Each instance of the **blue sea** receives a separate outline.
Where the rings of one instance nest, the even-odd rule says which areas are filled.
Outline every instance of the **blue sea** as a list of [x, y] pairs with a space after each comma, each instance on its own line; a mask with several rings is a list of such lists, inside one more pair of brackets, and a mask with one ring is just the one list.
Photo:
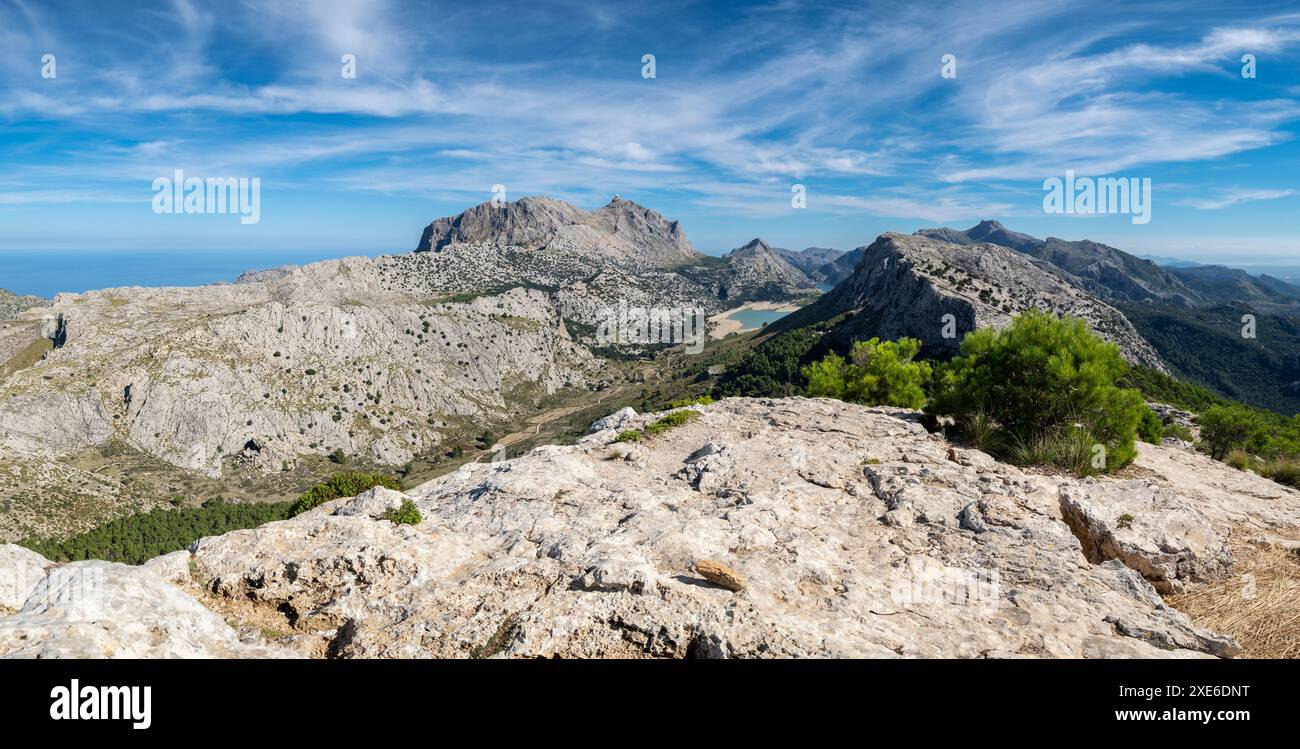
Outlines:
[[268, 269], [290, 264], [299, 265], [327, 259], [357, 255], [377, 256], [385, 253], [372, 251], [298, 250], [254, 251], [250, 250], [118, 251], [46, 250], [0, 250], [0, 288], [22, 295], [31, 294], [49, 298], [60, 292], [77, 292], [126, 286], [196, 286], [224, 281], [232, 282], [245, 271]]

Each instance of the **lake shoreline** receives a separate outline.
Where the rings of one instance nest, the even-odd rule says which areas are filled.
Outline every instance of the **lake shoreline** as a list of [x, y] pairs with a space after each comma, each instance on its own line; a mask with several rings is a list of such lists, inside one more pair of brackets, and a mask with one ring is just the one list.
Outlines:
[[708, 318], [711, 339], [721, 339], [732, 334], [760, 329], [756, 327], [746, 328], [742, 322], [732, 316], [743, 311], [776, 311], [788, 313], [796, 311], [802, 307], [792, 302], [759, 301], [744, 304]]

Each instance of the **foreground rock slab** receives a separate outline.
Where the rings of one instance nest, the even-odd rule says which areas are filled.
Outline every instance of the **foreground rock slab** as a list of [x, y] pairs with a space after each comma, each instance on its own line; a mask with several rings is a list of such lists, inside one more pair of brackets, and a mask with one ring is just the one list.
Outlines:
[[1188, 581], [1203, 581], [1218, 578], [1230, 572], [1233, 560], [1226, 539], [1209, 518], [1186, 499], [1149, 481], [1136, 481], [1105, 483], [1086, 481], [1061, 486], [1061, 508], [1066, 521], [1083, 543], [1085, 553], [1093, 563], [1115, 558], [1143, 575], [1162, 593], [1181, 593]]
[[[403, 497], [383, 489], [328, 503], [295, 518], [212, 538], [138, 568], [107, 565], [107, 576], [161, 592], [119, 607], [94, 630], [64, 628], [59, 607], [38, 611], [29, 599], [23, 613], [0, 620], [0, 655], [117, 655], [131, 650], [146, 622], [195, 622], [149, 632], [156, 653], [249, 655], [256, 649], [314, 657], [1229, 657], [1240, 651], [1234, 640], [1196, 626], [1162, 601], [1153, 583], [1185, 584], [1230, 573], [1230, 560], [1214, 552], [1243, 516], [1261, 515], [1259, 527], [1278, 530], [1300, 506], [1300, 493], [1284, 491], [1255, 514], [1246, 496], [1224, 516], [1215, 502], [1189, 509], [1186, 492], [1159, 478], [1080, 480], [1024, 472], [925, 432], [913, 411], [862, 407], [818, 399], [729, 399], [696, 409], [698, 418], [632, 446], [614, 441], [620, 429], [642, 428], [663, 414], [620, 413], [571, 446], [542, 447], [512, 461], [471, 465], [407, 492], [424, 517], [420, 525], [396, 525], [382, 515]], [[1137, 518], [1130, 529], [1108, 528], [1116, 551], [1098, 554], [1094, 535], [1072, 531], [1064, 506], [1084, 508], [1084, 516], [1108, 519], [1121, 505]], [[1149, 543], [1190, 552], [1163, 565], [1145, 556]], [[1158, 466], [1171, 448], [1150, 448], [1141, 459]], [[192, 633], [212, 626], [208, 644], [196, 651]], [[225, 620], [238, 623], [238, 636], [215, 625]]]

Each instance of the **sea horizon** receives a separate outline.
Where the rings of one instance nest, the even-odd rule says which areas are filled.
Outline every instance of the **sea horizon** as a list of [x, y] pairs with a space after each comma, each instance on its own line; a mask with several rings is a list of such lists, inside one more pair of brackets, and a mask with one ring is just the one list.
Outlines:
[[198, 286], [235, 281], [242, 273], [354, 256], [376, 257], [400, 251], [320, 249], [264, 250], [105, 250], [0, 250], [0, 288], [18, 294], [51, 298], [60, 293], [78, 293], [107, 288]]

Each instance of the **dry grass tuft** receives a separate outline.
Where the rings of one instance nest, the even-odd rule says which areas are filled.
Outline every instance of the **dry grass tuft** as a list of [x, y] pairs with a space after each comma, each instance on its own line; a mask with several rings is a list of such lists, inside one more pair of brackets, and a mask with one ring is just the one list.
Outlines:
[[1274, 545], [1243, 544], [1234, 544], [1235, 574], [1229, 578], [1197, 586], [1192, 590], [1165, 598], [1168, 604], [1187, 614], [1195, 624], [1235, 638], [1243, 648], [1242, 658], [1300, 658], [1300, 557], [1297, 552]]

